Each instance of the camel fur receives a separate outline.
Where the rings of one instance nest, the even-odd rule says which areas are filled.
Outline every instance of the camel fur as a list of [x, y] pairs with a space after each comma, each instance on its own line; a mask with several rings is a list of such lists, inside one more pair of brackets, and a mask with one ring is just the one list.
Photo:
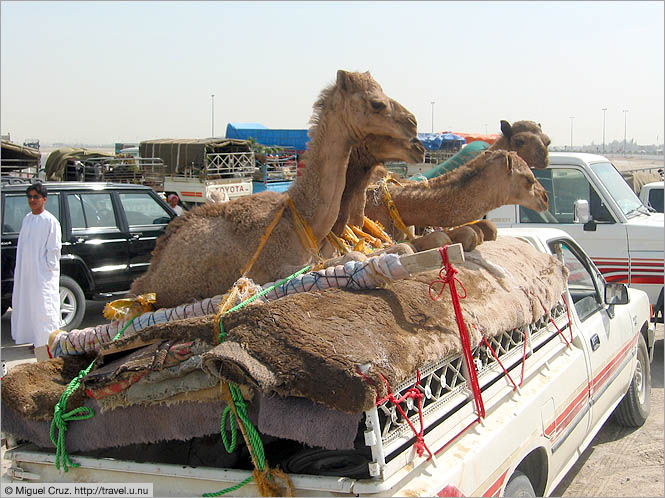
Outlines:
[[548, 147], [551, 142], [549, 137], [542, 132], [541, 125], [532, 121], [524, 120], [515, 122], [511, 125], [507, 120], [501, 120], [500, 125], [502, 133], [501, 137], [490, 146], [489, 150], [503, 150], [514, 151], [527, 162], [528, 166], [534, 169], [546, 169], [549, 163]]
[[[362, 226], [366, 203], [366, 188], [374, 181], [385, 176], [387, 171], [381, 167], [386, 160], [379, 155], [378, 151], [386, 148], [386, 144], [382, 143], [382, 137], [375, 137], [355, 147], [351, 153], [347, 170], [347, 180], [340, 207], [340, 212], [333, 228], [334, 234], [341, 235], [346, 224]], [[498, 150], [514, 151], [527, 162], [530, 168], [543, 169], [549, 164], [548, 147], [550, 143], [549, 137], [543, 133], [540, 125], [532, 121], [517, 121], [512, 125], [503, 119], [500, 124], [503, 135], [488, 150]], [[496, 239], [496, 227], [490, 221], [482, 221], [472, 228], [467, 228], [457, 232], [456, 242], [465, 242], [465, 250], [469, 250], [476, 246], [470, 241], [477, 238], [477, 242]], [[470, 218], [462, 223], [474, 220]]]
[[[225, 293], [241, 275], [242, 270], [252, 257], [269, 225], [290, 198], [299, 214], [309, 226], [318, 244], [326, 237], [338, 216], [341, 197], [345, 185], [347, 164], [352, 147], [360, 143], [370, 134], [387, 136], [408, 141], [416, 137], [417, 124], [414, 116], [400, 104], [384, 94], [379, 84], [368, 73], [353, 73], [339, 70], [336, 83], [323, 90], [315, 103], [309, 142], [305, 157], [308, 166], [286, 193], [264, 192], [231, 200], [221, 204], [210, 204], [197, 207], [172, 221], [156, 245], [149, 270], [132, 284], [131, 293], [138, 294], [157, 292], [157, 307], [171, 307], [187, 302]], [[315, 256], [302, 245], [290, 213], [287, 208], [279, 220], [256, 262], [247, 276], [257, 282], [269, 282], [288, 275], [314, 261]]]
[[[454, 227], [482, 217], [486, 212], [506, 204], [518, 204], [537, 211], [547, 210], [548, 204], [548, 197], [545, 190], [536, 179], [528, 165], [517, 153], [500, 150], [484, 152], [468, 163], [446, 174], [430, 180], [427, 187], [419, 182], [410, 182], [403, 185], [388, 184], [389, 192], [405, 224], [419, 226], [443, 226]], [[378, 186], [374, 186], [367, 190], [366, 216], [381, 223], [394, 232], [393, 221], [383, 200], [383, 190]]]

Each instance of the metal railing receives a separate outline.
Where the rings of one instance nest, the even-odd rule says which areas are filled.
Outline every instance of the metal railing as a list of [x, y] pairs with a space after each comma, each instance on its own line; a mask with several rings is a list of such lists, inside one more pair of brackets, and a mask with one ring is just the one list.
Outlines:
[[204, 180], [222, 178], [249, 178], [256, 171], [254, 152], [232, 152], [230, 153], [212, 153], [206, 154], [207, 165], [199, 174]]

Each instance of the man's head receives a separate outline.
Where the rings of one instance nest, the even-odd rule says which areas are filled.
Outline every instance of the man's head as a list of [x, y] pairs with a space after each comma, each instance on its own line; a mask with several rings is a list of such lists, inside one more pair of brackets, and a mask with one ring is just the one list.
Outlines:
[[167, 201], [169, 205], [173, 208], [175, 208], [178, 203], [179, 199], [179, 198], [177, 194], [171, 194], [167, 197]]
[[36, 215], [41, 214], [44, 210], [47, 198], [47, 188], [42, 182], [38, 182], [33, 184], [32, 184], [27, 188], [26, 193], [28, 199], [28, 203], [32, 213]]

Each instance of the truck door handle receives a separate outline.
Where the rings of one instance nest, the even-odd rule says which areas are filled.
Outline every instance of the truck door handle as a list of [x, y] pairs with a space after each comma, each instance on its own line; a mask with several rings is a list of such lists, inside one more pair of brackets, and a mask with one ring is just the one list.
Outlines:
[[84, 243], [86, 239], [79, 237], [75, 239], [74, 239], [73, 243], [76, 244]]
[[131, 236], [130, 234], [130, 239], [132, 240], [136, 240], [140, 239], [140, 234], [132, 234]]
[[590, 339], [590, 343], [592, 350], [592, 351], [596, 351], [600, 346], [600, 339], [598, 335], [599, 334], [593, 334]]

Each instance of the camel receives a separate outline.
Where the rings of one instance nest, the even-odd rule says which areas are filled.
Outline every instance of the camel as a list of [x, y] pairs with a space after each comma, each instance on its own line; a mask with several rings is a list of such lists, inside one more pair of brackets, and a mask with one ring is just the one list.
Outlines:
[[501, 120], [500, 125], [502, 136], [498, 139], [490, 146], [489, 150], [505, 150], [517, 152], [519, 156], [523, 158], [531, 168], [538, 169], [545, 169], [549, 163], [549, 158], [547, 149], [551, 142], [549, 137], [542, 132], [541, 125], [532, 121], [523, 120], [514, 122], [512, 125], [507, 121]]
[[[419, 182], [409, 182], [403, 185], [389, 184], [388, 189], [402, 219], [406, 225], [427, 226], [443, 226], [454, 227], [479, 218], [489, 211], [506, 204], [518, 204], [537, 211], [542, 211], [548, 209], [548, 197], [545, 190], [536, 179], [528, 165], [516, 152], [499, 150], [488, 150], [457, 169], [429, 181], [428, 188]], [[367, 202], [365, 206], [365, 215], [371, 219], [377, 220], [389, 230], [394, 225], [383, 199], [383, 189], [376, 185], [367, 189]], [[470, 250], [483, 239], [466, 241], [467, 235], [457, 237], [451, 236], [452, 242], [462, 242], [465, 250]], [[466, 233], [476, 232], [472, 225], [464, 227]]]
[[320, 243], [329, 233], [338, 215], [340, 202], [345, 185], [347, 164], [352, 147], [360, 143], [369, 135], [389, 136], [409, 142], [416, 137], [417, 125], [415, 117], [399, 103], [385, 95], [381, 87], [369, 73], [357, 73], [338, 70], [336, 82], [323, 90], [314, 104], [309, 134], [311, 138], [305, 156], [307, 167], [285, 194], [267, 191], [217, 204], [205, 204], [195, 208], [172, 221], [163, 236], [158, 239], [148, 271], [134, 281], [129, 291], [135, 295], [157, 292], [156, 307], [168, 307], [224, 293], [232, 287], [252, 257], [269, 225], [283, 211], [259, 256], [246, 276], [260, 283], [275, 281], [315, 261], [316, 255], [303, 245], [294, 224], [293, 214], [286, 205], [290, 198], [296, 211], [309, 227], [315, 244]]
[[[371, 140], [354, 147], [351, 153], [347, 170], [347, 183], [343, 194], [338, 217], [333, 228], [335, 234], [340, 236], [347, 224], [362, 226], [365, 213], [366, 196], [365, 191], [368, 185], [375, 179], [385, 177], [386, 169], [376, 169], [386, 160], [376, 155], [377, 150], [385, 148], [385, 137], [375, 137]], [[488, 150], [516, 151], [533, 169], [544, 169], [549, 165], [548, 148], [550, 142], [549, 137], [543, 133], [540, 124], [528, 120], [517, 121], [512, 124], [505, 120], [501, 120], [500, 124], [502, 135]], [[474, 226], [458, 231], [455, 239], [463, 242], [465, 247], [473, 247], [484, 240], [496, 240], [496, 226], [487, 220], [482, 220]], [[465, 222], [474, 221], [468, 218]]]

